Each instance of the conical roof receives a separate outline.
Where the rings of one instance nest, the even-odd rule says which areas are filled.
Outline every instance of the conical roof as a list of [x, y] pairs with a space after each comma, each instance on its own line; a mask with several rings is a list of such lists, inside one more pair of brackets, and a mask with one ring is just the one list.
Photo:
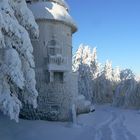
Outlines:
[[66, 8], [67, 10], [68, 8], [68, 4], [64, 1], [66, 0], [47, 0], [45, 1], [49, 1], [57, 3], [62, 6]]
[[70, 15], [68, 11], [68, 7], [65, 1], [63, 0], [32, 0], [31, 4], [29, 4], [29, 8], [30, 8], [34, 15], [36, 20], [43, 19], [50, 20], [54, 20], [63, 22], [63, 23], [68, 25], [72, 28], [72, 32], [75, 32], [77, 29], [76, 25], [74, 21]]
[[42, 2], [40, 1], [45, 2], [54, 2], [66, 8], [67, 10], [68, 8], [68, 6], [66, 2], [64, 1], [66, 0], [27, 0], [25, 1], [30, 3], [33, 2]]

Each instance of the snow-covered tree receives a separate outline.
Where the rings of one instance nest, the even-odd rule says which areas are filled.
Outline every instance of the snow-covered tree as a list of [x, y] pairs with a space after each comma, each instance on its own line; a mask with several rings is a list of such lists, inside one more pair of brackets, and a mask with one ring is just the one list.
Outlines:
[[92, 79], [90, 71], [90, 67], [88, 65], [84, 64], [83, 64], [79, 66], [78, 73], [78, 87], [79, 93], [85, 96], [86, 98], [87, 99], [91, 101], [92, 101], [93, 96], [92, 91]]
[[94, 48], [92, 53], [91, 54], [90, 68], [90, 70], [92, 74], [92, 79], [94, 80], [95, 79], [100, 75], [101, 71], [101, 65], [102, 64], [98, 63], [97, 56], [97, 50], [98, 49]]
[[98, 104], [107, 103], [113, 103], [113, 105], [118, 106], [123, 106], [129, 108], [140, 108], [140, 82], [139, 78], [136, 77], [130, 69], [126, 69], [121, 71], [119, 67], [114, 68], [113, 70], [111, 61], [107, 60], [103, 68], [98, 62], [97, 59], [97, 52], [96, 48], [94, 48], [92, 53], [90, 47], [81, 44], [77, 51], [73, 58], [73, 69], [79, 73], [78, 82], [79, 94], [83, 94], [86, 98], [87, 99], [95, 103], [100, 103]]
[[107, 60], [104, 67], [102, 72], [100, 74], [93, 82], [93, 87], [94, 87], [93, 89], [94, 99], [96, 103], [111, 103], [113, 98], [113, 71], [112, 64], [111, 62]]
[[33, 53], [33, 49], [29, 36], [28, 32], [34, 37], [38, 37], [38, 27], [31, 12], [28, 8], [26, 4], [25, 0], [0, 0], [0, 110], [2, 111], [12, 119], [18, 121], [18, 118], [20, 110], [22, 106], [22, 104], [18, 97], [19, 93], [20, 94], [19, 90], [20, 91], [27, 94], [24, 95], [24, 100], [33, 105], [33, 107], [37, 107], [37, 104], [36, 99], [38, 95], [38, 94], [37, 90], [36, 92], [35, 83], [36, 85], [34, 68], [35, 66], [32, 53]]
[[135, 76], [132, 71], [131, 69], [125, 69], [121, 71], [120, 75], [120, 79], [123, 81], [129, 79], [134, 79], [135, 77]]
[[94, 97], [93, 91], [94, 91], [96, 87], [95, 86], [95, 78], [96, 80], [99, 76], [101, 72], [100, 64], [98, 63], [97, 56], [97, 49], [95, 48], [94, 47], [92, 51], [89, 46], [81, 44], [78, 49], [74, 56], [73, 57], [73, 71], [77, 71], [78, 73], [78, 86], [79, 94], [81, 94], [85, 96], [86, 98], [87, 99], [93, 102], [94, 102], [93, 95]]
[[133, 73], [130, 69], [126, 69], [122, 71], [121, 72], [121, 81], [117, 87], [115, 91], [114, 99], [113, 101], [113, 105], [118, 106], [122, 106], [128, 108], [140, 108], [140, 83], [135, 79], [135, 75]]
[[112, 62], [108, 60], [107, 60], [104, 67], [104, 72], [103, 72], [106, 79], [110, 80], [111, 82], [113, 79], [113, 73]]
[[116, 67], [113, 71], [113, 80], [114, 82], [119, 83], [121, 81], [120, 76], [121, 71], [119, 67]]
[[72, 68], [74, 72], [78, 71], [79, 67], [80, 64], [81, 66], [82, 62], [82, 58], [84, 46], [85, 45], [81, 44], [76, 52], [73, 57], [72, 62]]
[[105, 103], [112, 102], [113, 96], [114, 87], [113, 78], [113, 74], [116, 76], [113, 72], [112, 64], [110, 61], [106, 61], [106, 62], [104, 67], [102, 71], [102, 66], [98, 63], [97, 58], [97, 50], [95, 47], [92, 52], [90, 48], [91, 47], [81, 44], [79, 47], [73, 58], [73, 69], [74, 71], [78, 71], [79, 74], [78, 79], [79, 94], [83, 94], [86, 98], [87, 99], [93, 102], [100, 103]]
[[90, 47], [85, 45], [81, 44], [78, 49], [74, 56], [73, 57], [73, 71], [77, 71], [78, 73], [78, 86], [79, 94], [81, 94], [85, 96], [88, 100], [92, 101], [93, 96], [92, 91], [92, 76], [90, 67], [91, 61], [91, 55], [92, 57]]

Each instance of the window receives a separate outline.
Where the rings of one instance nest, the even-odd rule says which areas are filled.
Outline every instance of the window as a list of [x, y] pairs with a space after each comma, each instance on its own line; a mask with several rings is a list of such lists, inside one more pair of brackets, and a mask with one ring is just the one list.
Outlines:
[[62, 50], [63, 49], [59, 48], [50, 47], [49, 50], [49, 54], [51, 55], [62, 54]]
[[51, 55], [55, 55], [55, 48], [49, 48], [49, 54]]
[[27, 3], [31, 4], [31, 0], [26, 0], [26, 4]]
[[48, 54], [51, 55], [62, 54], [62, 49], [60, 43], [54, 39], [53, 39], [49, 41], [47, 46], [48, 48]]
[[57, 42], [56, 44], [56, 40], [51, 40], [49, 43], [49, 45], [54, 46], [56, 46]]
[[54, 72], [54, 82], [63, 82], [64, 73], [62, 72]]

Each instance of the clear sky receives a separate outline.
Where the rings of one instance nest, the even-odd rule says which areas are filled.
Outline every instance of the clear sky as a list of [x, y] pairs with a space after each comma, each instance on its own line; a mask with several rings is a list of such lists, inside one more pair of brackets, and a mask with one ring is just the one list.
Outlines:
[[69, 5], [70, 9], [70, 12], [76, 23], [78, 27], [78, 32], [74, 35], [73, 40], [74, 51], [78, 48], [79, 44], [83, 43], [91, 46], [92, 47], [97, 47], [98, 54], [98, 58], [101, 63], [103, 63], [108, 59], [112, 61], [114, 67], [115, 66], [119, 66], [122, 68], [130, 68], [136, 73], [140, 75], [140, 0], [66, 0]]

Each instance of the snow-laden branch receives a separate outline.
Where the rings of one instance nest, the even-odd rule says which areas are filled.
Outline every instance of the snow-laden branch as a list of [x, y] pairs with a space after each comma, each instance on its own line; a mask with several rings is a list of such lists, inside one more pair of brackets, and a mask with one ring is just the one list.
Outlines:
[[29, 32], [34, 37], [38, 37], [38, 27], [31, 12], [28, 8], [26, 4], [25, 0], [1, 0], [0, 3], [0, 110], [4, 112], [5, 114], [9, 115], [11, 119], [18, 121], [19, 112], [22, 105], [21, 101], [18, 98], [19, 91], [24, 90], [24, 100], [33, 105], [33, 107], [37, 107], [37, 104], [36, 99], [38, 95], [38, 91], [37, 93], [35, 86], [36, 85], [34, 68], [35, 67], [34, 60], [32, 53], [33, 53], [33, 49], [29, 36]]

